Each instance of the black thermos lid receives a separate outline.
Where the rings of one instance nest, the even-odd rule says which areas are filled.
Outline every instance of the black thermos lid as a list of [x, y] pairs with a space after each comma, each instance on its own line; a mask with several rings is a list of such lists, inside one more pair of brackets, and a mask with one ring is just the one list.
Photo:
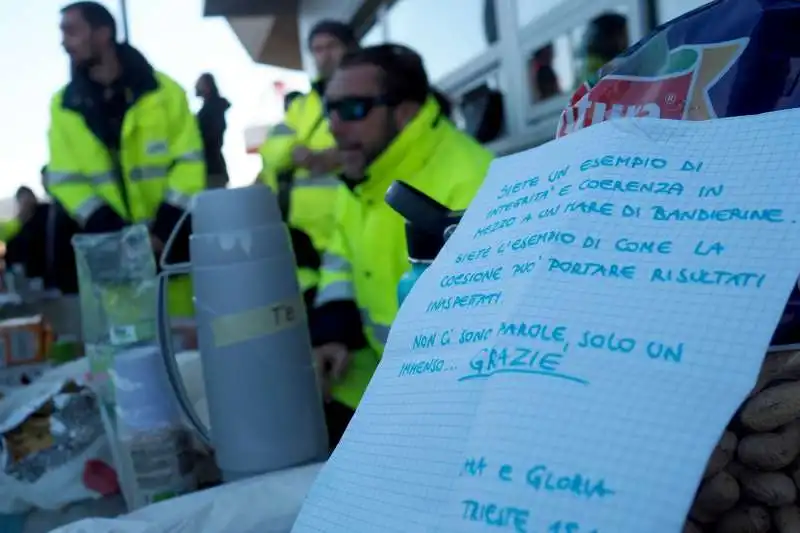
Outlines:
[[453, 211], [415, 188], [401, 181], [395, 181], [388, 190], [385, 199], [388, 205], [406, 219], [406, 234], [409, 259], [433, 261], [445, 244], [445, 230], [460, 220], [462, 213]]

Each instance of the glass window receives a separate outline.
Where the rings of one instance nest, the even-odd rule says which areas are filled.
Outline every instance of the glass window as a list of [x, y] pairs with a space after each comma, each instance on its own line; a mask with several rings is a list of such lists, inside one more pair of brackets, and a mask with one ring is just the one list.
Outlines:
[[667, 22], [681, 15], [708, 3], [706, 0], [673, 0], [663, 1], [658, 2], [658, 14], [659, 24]]
[[494, 72], [485, 78], [483, 82], [464, 92], [454, 99], [453, 114], [453, 119], [458, 128], [470, 134], [482, 143], [487, 143], [502, 137], [506, 133], [504, 109], [505, 104], [498, 71]]
[[384, 43], [384, 27], [382, 23], [376, 21], [370, 28], [367, 32], [361, 39], [360, 43], [363, 47], [372, 46]]
[[567, 0], [517, 0], [517, 17], [519, 27], [523, 27], [534, 20], [546, 14], [555, 7], [565, 2]]
[[391, 41], [411, 47], [423, 57], [429, 77], [434, 82], [463, 66], [488, 48], [486, 15], [489, 10], [486, 4], [491, 0], [398, 0], [387, 12], [386, 20]]
[[592, 18], [589, 22], [559, 36], [548, 43], [530, 52], [528, 59], [528, 80], [533, 103], [544, 101], [559, 95], [572, 93], [578, 85], [587, 79], [606, 63], [625, 50], [629, 46], [628, 21], [620, 9], [601, 13]]

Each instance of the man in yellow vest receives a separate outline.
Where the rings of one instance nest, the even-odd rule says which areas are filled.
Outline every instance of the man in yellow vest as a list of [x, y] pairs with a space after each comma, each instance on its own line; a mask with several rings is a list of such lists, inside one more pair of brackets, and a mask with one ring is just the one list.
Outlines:
[[337, 21], [324, 20], [312, 28], [308, 41], [318, 76], [309, 94], [294, 98], [289, 105], [283, 122], [272, 128], [260, 150], [264, 167], [259, 179], [277, 193], [282, 212], [291, 229], [293, 245], [298, 266], [298, 278], [308, 304], [312, 303], [319, 277], [320, 253], [327, 246], [333, 227], [333, 215], [336, 193], [341, 184], [336, 174], [340, 165], [336, 146], [323, 113], [322, 100], [328, 81], [344, 55], [358, 46], [355, 36], [349, 26]]
[[[115, 232], [136, 223], [149, 225], [154, 253], [159, 254], [179, 220], [190, 206], [191, 197], [205, 187], [205, 169], [201, 136], [183, 90], [174, 80], [153, 68], [137, 49], [116, 42], [116, 22], [106, 8], [97, 2], [75, 2], [62, 9], [61, 25], [63, 44], [71, 60], [73, 78], [52, 98], [49, 137], [50, 156], [46, 178], [48, 191], [80, 225], [83, 233]], [[179, 316], [192, 316], [190, 279], [182, 278], [170, 283], [170, 313]], [[176, 239], [169, 262], [187, 260], [190, 226], [187, 220]]]
[[311, 315], [311, 328], [317, 367], [321, 374], [327, 399], [326, 413], [332, 447], [338, 442], [379, 362], [389, 330], [398, 310], [397, 284], [408, 267], [404, 220], [383, 201], [392, 181], [402, 180], [451, 209], [465, 209], [479, 189], [492, 159], [490, 153], [446, 119], [430, 87], [421, 57], [404, 46], [387, 44], [363, 49], [346, 56], [329, 83], [326, 94], [326, 111], [341, 154], [343, 174], [352, 190], [341, 190], [337, 200], [335, 230], [324, 257], [316, 305]]

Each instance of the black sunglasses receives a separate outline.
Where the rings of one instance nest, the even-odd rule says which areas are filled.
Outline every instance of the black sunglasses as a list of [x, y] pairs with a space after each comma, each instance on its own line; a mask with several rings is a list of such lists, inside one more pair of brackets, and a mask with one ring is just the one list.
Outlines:
[[365, 97], [351, 96], [353, 97], [345, 97], [335, 100], [326, 99], [324, 106], [325, 115], [329, 118], [334, 111], [340, 120], [347, 122], [364, 120], [373, 108], [381, 106], [390, 106], [394, 104], [385, 96]]

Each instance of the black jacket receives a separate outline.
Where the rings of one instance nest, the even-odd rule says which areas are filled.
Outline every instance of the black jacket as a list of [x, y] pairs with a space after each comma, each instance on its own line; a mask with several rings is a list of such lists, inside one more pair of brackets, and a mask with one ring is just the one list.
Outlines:
[[79, 230], [79, 224], [71, 218], [61, 206], [56, 203], [43, 203], [39, 203], [32, 217], [24, 223], [19, 232], [7, 243], [5, 258], [7, 265], [22, 264], [27, 278], [42, 278], [47, 289], [57, 289], [66, 294], [74, 294], [78, 292], [77, 270], [74, 251], [71, 244], [71, 239]]
[[206, 98], [197, 116], [198, 124], [203, 140], [206, 166], [208, 175], [227, 175], [227, 168], [222, 151], [224, 134], [227, 127], [225, 113], [230, 107], [228, 100], [217, 95]]

